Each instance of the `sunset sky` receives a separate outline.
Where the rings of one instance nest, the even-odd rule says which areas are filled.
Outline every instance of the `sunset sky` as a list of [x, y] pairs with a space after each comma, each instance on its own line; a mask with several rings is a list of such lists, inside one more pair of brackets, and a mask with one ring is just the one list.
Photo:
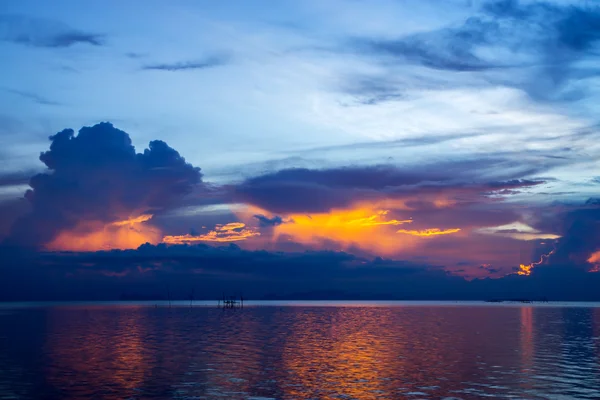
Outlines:
[[600, 127], [600, 6], [593, 1], [435, 0], [223, 1], [32, 2], [24, 0], [0, 5], [0, 211], [0, 276], [5, 297], [100, 298], [127, 292], [158, 293], [167, 282], [186, 291], [190, 280], [209, 295], [228, 285], [258, 296], [333, 290], [370, 296], [429, 297], [442, 293], [450, 297], [524, 294], [592, 298], [600, 282]]

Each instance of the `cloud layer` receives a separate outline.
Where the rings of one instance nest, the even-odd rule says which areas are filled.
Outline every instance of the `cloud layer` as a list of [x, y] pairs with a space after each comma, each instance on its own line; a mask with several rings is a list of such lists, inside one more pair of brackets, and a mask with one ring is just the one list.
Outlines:
[[[551, 300], [600, 300], [597, 288], [600, 283], [600, 274], [590, 274], [583, 271], [562, 266], [550, 266], [534, 270], [530, 276], [511, 275], [504, 278], [467, 281], [431, 265], [389, 260], [379, 258], [367, 259], [343, 252], [309, 251], [288, 253], [244, 250], [234, 245], [215, 247], [205, 245], [187, 246], [144, 245], [137, 250], [66, 254], [62, 253], [8, 255], [4, 252], [0, 272], [4, 279], [0, 280], [0, 300], [64, 299], [108, 300], [117, 299], [124, 294], [134, 293], [143, 298], [166, 298], [167, 284], [174, 299], [186, 299], [194, 288], [198, 298], [215, 299], [221, 296], [222, 291], [242, 292], [246, 298], [321, 299], [412, 299], [467, 300], [535, 298], [547, 298]], [[38, 278], [31, 281], [32, 274]]]

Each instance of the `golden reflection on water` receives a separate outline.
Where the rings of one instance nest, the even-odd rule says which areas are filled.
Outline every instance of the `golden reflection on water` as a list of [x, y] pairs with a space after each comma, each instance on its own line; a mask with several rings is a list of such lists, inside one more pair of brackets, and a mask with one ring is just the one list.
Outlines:
[[[148, 375], [152, 364], [150, 359], [152, 355], [144, 346], [144, 338], [147, 334], [148, 326], [144, 324], [143, 315], [137, 312], [122, 312], [96, 315], [82, 309], [77, 316], [77, 323], [69, 326], [69, 330], [64, 330], [66, 321], [62, 319], [50, 319], [50, 330], [58, 331], [48, 343], [47, 352], [55, 364], [48, 371], [47, 380], [61, 386], [65, 384], [75, 389], [73, 395], [77, 397], [77, 388], [83, 384], [99, 388], [104, 387], [116, 392], [137, 388]], [[57, 364], [61, 368], [55, 368]]]
[[418, 391], [436, 391], [440, 386], [440, 376], [453, 377], [455, 382], [443, 382], [446, 387], [459, 386], [460, 379], [472, 373], [474, 368], [464, 361], [469, 355], [475, 340], [488, 340], [474, 330], [463, 335], [455, 329], [455, 321], [448, 320], [443, 310], [414, 309], [410, 310], [366, 308], [341, 308], [324, 316], [317, 314], [298, 314], [292, 323], [291, 333], [283, 348], [283, 367], [286, 371], [286, 381], [291, 382], [285, 392], [291, 398], [329, 398], [334, 395], [360, 399], [378, 398], [382, 394], [401, 396], [417, 389], [409, 389], [418, 381]]
[[520, 310], [521, 336], [520, 334], [521, 355], [522, 371], [525, 372], [529, 371], [533, 366], [534, 347], [533, 316], [533, 307], [521, 307]]
[[[532, 307], [263, 307], [228, 312], [215, 309], [158, 309], [127, 307], [50, 311], [47, 315], [44, 352], [44, 378], [60, 399], [99, 398], [212, 398], [245, 399], [251, 396], [280, 399], [314, 398], [325, 399], [342, 397], [360, 399], [417, 397], [436, 398], [478, 398], [485, 395], [505, 395], [511, 390], [543, 390], [549, 382], [535, 382], [535, 373], [540, 368], [552, 376], [562, 376], [561, 364], [569, 360], [555, 357], [565, 337], [559, 335], [559, 313]], [[584, 390], [593, 390], [599, 379], [584, 374], [577, 382]], [[600, 313], [596, 309], [588, 333], [598, 336]], [[598, 345], [576, 357], [597, 357]], [[588, 365], [598, 365], [599, 359], [588, 360]], [[536, 340], [547, 341], [539, 345]]]
[[[389, 348], [383, 351], [381, 343], [374, 331], [379, 331], [379, 335], [386, 335], [386, 326], [383, 322], [389, 317], [385, 311], [380, 313], [375, 320], [369, 315], [374, 311], [370, 309], [339, 309], [325, 321], [326, 317], [318, 315], [297, 315], [291, 330], [291, 334], [286, 343], [282, 353], [283, 366], [289, 375], [288, 379], [298, 384], [290, 387], [287, 392], [292, 397], [300, 397], [309, 393], [319, 394], [322, 388], [337, 385], [344, 395], [359, 398], [381, 392], [387, 382], [381, 378], [386, 378], [384, 360], [386, 351], [397, 352], [398, 348]], [[402, 338], [403, 330], [399, 328], [396, 346], [401, 347], [404, 342]]]

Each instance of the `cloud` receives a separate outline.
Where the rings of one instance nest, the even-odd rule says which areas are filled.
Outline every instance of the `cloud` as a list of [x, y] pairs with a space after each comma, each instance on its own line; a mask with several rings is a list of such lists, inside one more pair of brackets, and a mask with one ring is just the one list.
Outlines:
[[[396, 38], [354, 38], [345, 46], [388, 67], [397, 63], [421, 66], [426, 68], [455, 74], [454, 84], [460, 85], [466, 82], [455, 73], [471, 72], [495, 85], [501, 84], [523, 90], [536, 100], [546, 100], [573, 101], [585, 96], [588, 89], [581, 81], [595, 76], [593, 70], [579, 62], [595, 58], [593, 51], [600, 38], [600, 7], [596, 5], [572, 4], [561, 4], [545, 1], [528, 2], [513, 0], [495, 0], [485, 2], [479, 11], [465, 20], [462, 24]], [[387, 90], [382, 94], [391, 93], [389, 88], [396, 86], [393, 79], [388, 79]], [[444, 86], [453, 81], [449, 75], [447, 80], [438, 82]], [[377, 99], [377, 90], [372, 96]], [[471, 79], [471, 85], [477, 82]]]
[[560, 235], [553, 233], [544, 233], [539, 230], [518, 221], [513, 223], [495, 227], [486, 227], [476, 230], [476, 233], [478, 233], [508, 237], [520, 240], [540, 240], [547, 239], [552, 240], [560, 238]]
[[[464, 163], [444, 164], [414, 167], [403, 169], [388, 165], [357, 167], [347, 167], [327, 169], [312, 169], [298, 168], [286, 169], [248, 179], [235, 187], [233, 196], [235, 200], [251, 204], [266, 210], [277, 213], [326, 212], [336, 208], [347, 208], [360, 201], [375, 202], [379, 200], [394, 199], [416, 200], [416, 197], [421, 197], [420, 201], [428, 199], [432, 201], [435, 196], [439, 194], [484, 197], [497, 194], [503, 190], [517, 190], [537, 185], [544, 182], [519, 179], [514, 179], [507, 181], [485, 181], [485, 177], [478, 176]], [[480, 173], [486, 166], [486, 161], [479, 161]]]
[[565, 264], [577, 266], [581, 266], [589, 268], [595, 261], [589, 261], [596, 252], [600, 250], [600, 203], [595, 199], [590, 199], [585, 204], [570, 211], [563, 218], [562, 223], [563, 237], [559, 240], [554, 253], [550, 259], [550, 263], [555, 264]]
[[205, 234], [196, 234], [192, 233], [184, 235], [168, 235], [162, 238], [163, 243], [170, 244], [189, 244], [201, 242], [233, 242], [242, 241], [255, 236], [259, 236], [260, 232], [247, 227], [244, 223], [238, 222], [224, 224], [219, 224], [212, 230]]
[[29, 181], [34, 172], [27, 170], [23, 171], [19, 171], [7, 172], [0, 174], [0, 190], [4, 187], [11, 186], [15, 186], [26, 185]]
[[100, 46], [104, 44], [104, 35], [80, 31], [72, 28], [65, 24], [60, 22], [17, 15], [0, 15], [0, 40], [36, 47], [60, 48], [64, 48], [79, 44], [86, 44], [94, 46]]
[[[308, 298], [399, 299], [482, 300], [496, 298], [547, 298], [551, 300], [599, 300], [600, 275], [562, 266], [549, 266], [533, 270], [530, 276], [511, 275], [500, 279], [475, 279], [470, 281], [449, 274], [434, 265], [385, 259], [360, 257], [344, 252], [323, 251], [277, 252], [244, 250], [234, 245], [216, 247], [200, 245], [144, 245], [135, 250], [71, 253], [19, 253], [5, 248], [0, 254], [0, 300], [118, 299], [124, 293], [136, 292], [146, 297], [156, 293], [168, 283], [174, 298], [182, 299], [189, 295], [191, 286], [204, 298], [211, 299], [219, 298], [223, 290], [243, 292], [245, 298]], [[479, 264], [477, 268], [487, 273], [495, 268], [488, 264]]]
[[28, 99], [38, 104], [45, 105], [60, 105], [60, 103], [50, 100], [42, 96], [38, 95], [34, 93], [12, 89], [7, 88], [3, 88], [4, 91], [17, 95], [23, 98]]
[[511, 65], [506, 65], [487, 62], [476, 56], [472, 50], [473, 46], [487, 44], [490, 40], [489, 35], [497, 28], [494, 24], [475, 19], [469, 19], [461, 28], [448, 28], [437, 31], [416, 34], [397, 40], [376, 39], [366, 40], [356, 40], [353, 44], [357, 50], [380, 56], [385, 56], [423, 65], [428, 68], [458, 72], [470, 72], [509, 67]]
[[[497, 276], [511, 272], [521, 263], [530, 263], [530, 252], [536, 247], [536, 243], [524, 243], [511, 237], [492, 237], [474, 234], [480, 228], [504, 225], [521, 218], [527, 213], [537, 215], [547, 207], [540, 205], [521, 203], [522, 194], [544, 183], [541, 179], [527, 178], [538, 171], [513, 165], [507, 170], [499, 160], [480, 159], [467, 161], [398, 166], [388, 165], [358, 166], [324, 169], [286, 169], [249, 178], [232, 187], [232, 202], [250, 205], [249, 218], [237, 217], [246, 222], [256, 214], [268, 215], [273, 214], [293, 220], [293, 224], [277, 224], [251, 243], [253, 248], [297, 250], [299, 245], [305, 248], [344, 251], [363, 256], [382, 256], [413, 261], [424, 257], [429, 263], [448, 266], [458, 261], [469, 260], [470, 264], [462, 274], [473, 277], [486, 272], [474, 270], [484, 261], [493, 265]], [[538, 221], [529, 222], [537, 228]]]
[[[40, 173], [32, 177], [29, 183], [31, 188], [25, 195], [31, 206], [31, 212], [17, 220], [8, 239], [14, 244], [42, 247], [65, 234], [65, 240], [103, 232], [107, 226], [129, 229], [129, 225], [119, 225], [119, 221], [126, 221], [143, 215], [160, 213], [175, 205], [196, 186], [202, 183], [200, 169], [188, 164], [179, 153], [160, 140], [152, 141], [143, 153], [136, 153], [128, 134], [114, 127], [109, 123], [102, 123], [89, 127], [81, 128], [77, 136], [72, 129], [66, 129], [50, 137], [50, 150], [41, 153], [40, 160], [48, 167], [48, 172]], [[140, 219], [138, 228], [148, 224]], [[55, 242], [53, 247], [62, 247]]]
[[451, 234], [459, 232], [462, 229], [458, 228], [443, 229], [435, 228], [428, 228], [430, 229], [418, 230], [409, 230], [401, 229], [395, 232], [399, 233], [422, 237], [429, 237], [434, 236]]
[[222, 55], [213, 55], [200, 60], [194, 61], [187, 61], [172, 63], [167, 63], [149, 64], [142, 67], [143, 70], [158, 70], [175, 72], [174, 71], [196, 70], [207, 69], [226, 65], [230, 63], [232, 59], [228, 56]]
[[280, 225], [285, 222], [284, 221], [282, 217], [277, 215], [270, 218], [262, 214], [257, 214], [253, 216], [258, 220], [261, 227], [267, 227]]

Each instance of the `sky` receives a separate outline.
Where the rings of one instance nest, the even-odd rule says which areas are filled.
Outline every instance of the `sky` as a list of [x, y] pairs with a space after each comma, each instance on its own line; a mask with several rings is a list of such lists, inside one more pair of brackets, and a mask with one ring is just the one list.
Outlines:
[[171, 285], [183, 293], [195, 286], [208, 297], [232, 287], [257, 297], [334, 296], [413, 298], [479, 298], [487, 296], [542, 296], [581, 299], [595, 298], [600, 279], [600, 157], [599, 130], [600, 5], [593, 1], [459, 0], [374, 0], [206, 2], [199, 1], [49, 2], [27, 0], [0, 4], [0, 211], [0, 244], [5, 299], [113, 297], [127, 293], [150, 297]]

